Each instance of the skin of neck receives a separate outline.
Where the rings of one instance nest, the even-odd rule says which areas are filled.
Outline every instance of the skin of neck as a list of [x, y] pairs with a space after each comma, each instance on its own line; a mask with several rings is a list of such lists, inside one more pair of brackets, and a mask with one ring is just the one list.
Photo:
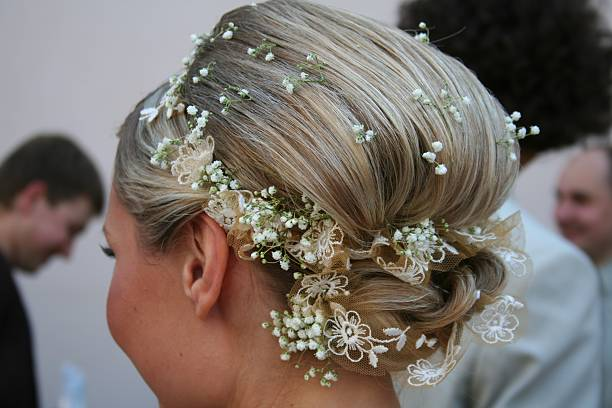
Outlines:
[[[269, 329], [263, 329], [261, 323], [269, 319], [270, 310], [286, 310], [287, 306], [283, 296], [273, 292], [261, 277], [265, 272], [257, 269], [251, 262], [233, 261], [224, 279], [222, 291], [217, 302], [206, 319], [212, 319], [209, 334], [214, 331], [219, 343], [219, 354], [210, 363], [218, 368], [214, 376], [199, 379], [191, 384], [193, 399], [182, 407], [312, 407], [316, 406], [333, 407], [344, 407], [348, 405], [355, 407], [400, 407], [389, 375], [379, 377], [362, 375], [340, 368], [333, 362], [331, 367], [337, 372], [339, 379], [329, 388], [319, 385], [320, 375], [307, 381], [303, 377], [311, 366], [322, 368], [324, 364], [306, 351], [301, 357], [296, 352], [288, 362], [280, 360], [281, 349], [277, 338], [272, 335]], [[201, 396], [197, 393], [203, 382], [216, 381], [214, 395]], [[191, 361], [196, 365], [207, 364], [206, 358], [195, 358]], [[162, 407], [173, 408], [180, 405], [160, 401]], [[201, 368], [194, 368], [193, 373], [205, 371]], [[298, 361], [300, 368], [294, 368]]]
[[9, 263], [13, 264], [16, 255], [15, 252], [15, 240], [17, 235], [19, 234], [20, 226], [19, 220], [13, 212], [2, 206], [0, 206], [0, 253], [6, 258]]

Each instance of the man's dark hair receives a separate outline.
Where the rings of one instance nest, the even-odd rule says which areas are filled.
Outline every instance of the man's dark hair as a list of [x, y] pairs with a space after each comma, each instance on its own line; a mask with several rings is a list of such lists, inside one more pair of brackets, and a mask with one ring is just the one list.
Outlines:
[[430, 37], [440, 50], [459, 59], [476, 74], [484, 85], [490, 89], [508, 111], [518, 110], [522, 113], [526, 125], [537, 124], [542, 128], [542, 136], [531, 137], [521, 141], [522, 147], [534, 153], [570, 145], [588, 135], [607, 132], [611, 122], [611, 92], [610, 87], [612, 60], [611, 36], [597, 12], [586, 0], [555, 0], [551, 1], [525, 0], [418, 0], [405, 2], [401, 7], [399, 27], [404, 30], [416, 29], [420, 21], [425, 21], [432, 29]]
[[41, 181], [47, 184], [47, 198], [50, 204], [54, 205], [62, 201], [73, 199], [83, 195], [89, 198], [96, 214], [101, 214], [104, 204], [104, 195], [101, 178], [93, 163], [85, 153], [71, 140], [67, 136], [60, 134], [38, 134], [15, 149], [4, 161], [0, 166], [0, 205], [10, 207], [13, 203], [14, 198], [30, 183], [34, 181]]

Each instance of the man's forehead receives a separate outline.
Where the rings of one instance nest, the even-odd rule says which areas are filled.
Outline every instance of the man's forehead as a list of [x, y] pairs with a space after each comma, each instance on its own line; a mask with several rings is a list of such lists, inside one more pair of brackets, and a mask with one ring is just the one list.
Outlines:
[[565, 183], [574, 184], [577, 186], [581, 185], [589, 189], [590, 185], [597, 188], [605, 187], [610, 189], [610, 164], [606, 154], [600, 150], [594, 150], [582, 153], [575, 157], [569, 164], [563, 173], [562, 179]]

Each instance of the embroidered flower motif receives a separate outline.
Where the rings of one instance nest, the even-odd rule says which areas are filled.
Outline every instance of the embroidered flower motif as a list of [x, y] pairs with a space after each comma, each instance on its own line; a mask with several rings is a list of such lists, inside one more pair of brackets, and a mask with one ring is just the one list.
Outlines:
[[178, 157], [173, 163], [171, 170], [172, 174], [177, 177], [179, 184], [190, 184], [199, 181], [206, 166], [212, 163], [213, 158], [214, 144], [213, 138], [209, 136], [203, 141], [195, 145], [183, 145], [179, 147], [178, 153]]
[[298, 295], [304, 295], [308, 298], [313, 299], [321, 298], [326, 299], [331, 299], [342, 294], [348, 297], [349, 293], [346, 289], [348, 285], [348, 278], [343, 275], [339, 275], [335, 272], [332, 273], [325, 273], [305, 276], [302, 280], [301, 287], [298, 291]]
[[467, 238], [469, 244], [480, 243], [497, 239], [496, 235], [492, 232], [485, 232], [482, 227], [478, 226], [472, 226], [455, 230], [456, 233]]
[[424, 334], [422, 334], [416, 342], [415, 345], [416, 349], [420, 349], [425, 343], [428, 347], [433, 349], [437, 343], [437, 339], [435, 338], [429, 338]]
[[444, 359], [442, 362], [435, 364], [426, 359], [419, 359], [416, 363], [408, 365], [407, 370], [409, 375], [407, 380], [408, 384], [416, 387], [425, 386], [432, 386], [441, 382], [456, 365], [461, 347], [454, 344], [454, 340], [456, 331], [456, 327], [455, 327], [449, 341]]
[[375, 260], [381, 267], [403, 280], [412, 284], [418, 284], [422, 283], [425, 277], [425, 272], [429, 269], [429, 262], [440, 263], [444, 261], [447, 252], [457, 254], [457, 250], [438, 236], [433, 221], [427, 219], [418, 224], [410, 226], [405, 226], [395, 231], [392, 238], [392, 244], [400, 258], [399, 263], [385, 262], [383, 258], [379, 257]]
[[456, 360], [451, 360], [447, 365], [446, 361], [438, 364], [434, 364], [425, 359], [419, 359], [416, 363], [409, 366], [407, 370], [409, 374], [408, 381], [409, 384], [416, 387], [427, 385], [428, 386], [432, 386], [440, 383], [453, 368], [456, 364]]
[[385, 333], [389, 336], [396, 335], [392, 338], [383, 340], [375, 338], [371, 335], [371, 328], [366, 324], [361, 323], [361, 317], [356, 311], [350, 311], [346, 312], [339, 308], [334, 309], [334, 316], [327, 321], [327, 329], [328, 347], [331, 352], [336, 355], [345, 357], [352, 362], [358, 362], [362, 360], [365, 354], [368, 354], [369, 364], [376, 369], [378, 361], [377, 355], [387, 352], [388, 348], [384, 344], [395, 342], [402, 342], [402, 346], [397, 348], [399, 352], [406, 342], [405, 333], [409, 328], [402, 330], [394, 328], [385, 329]]
[[494, 302], [486, 306], [484, 310], [474, 319], [475, 321], [469, 323], [470, 328], [476, 333], [480, 335], [482, 340], [489, 344], [494, 344], [500, 342], [509, 342], [514, 339], [515, 331], [519, 325], [518, 317], [512, 313], [516, 310], [523, 308], [523, 304], [509, 295], [502, 295], [497, 297]]
[[302, 236], [299, 242], [287, 246], [291, 254], [309, 264], [319, 263], [323, 265], [329, 265], [336, 252], [335, 246], [342, 245], [344, 234], [340, 227], [332, 219], [323, 219], [312, 225]]
[[[235, 224], [237, 218], [243, 213], [246, 200], [244, 195], [240, 192], [227, 190], [219, 193], [210, 198], [205, 209], [205, 212], [227, 231]], [[235, 188], [231, 190], [236, 190]]]
[[506, 265], [515, 276], [519, 278], [525, 277], [527, 275], [528, 271], [527, 265], [528, 259], [526, 255], [522, 253], [517, 252], [509, 248], [505, 247], [495, 247], [491, 250], [503, 260]]

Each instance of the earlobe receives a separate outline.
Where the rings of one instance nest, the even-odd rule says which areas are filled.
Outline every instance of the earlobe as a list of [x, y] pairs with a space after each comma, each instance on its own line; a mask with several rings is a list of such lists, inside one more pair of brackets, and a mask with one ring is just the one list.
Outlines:
[[223, 282], [227, 268], [230, 249], [227, 243], [226, 233], [220, 225], [206, 214], [201, 214], [193, 220], [185, 228], [189, 228], [188, 235], [188, 252], [182, 274], [183, 286], [186, 294], [193, 302], [195, 312], [199, 319], [204, 319], [217, 302], [220, 296]]

